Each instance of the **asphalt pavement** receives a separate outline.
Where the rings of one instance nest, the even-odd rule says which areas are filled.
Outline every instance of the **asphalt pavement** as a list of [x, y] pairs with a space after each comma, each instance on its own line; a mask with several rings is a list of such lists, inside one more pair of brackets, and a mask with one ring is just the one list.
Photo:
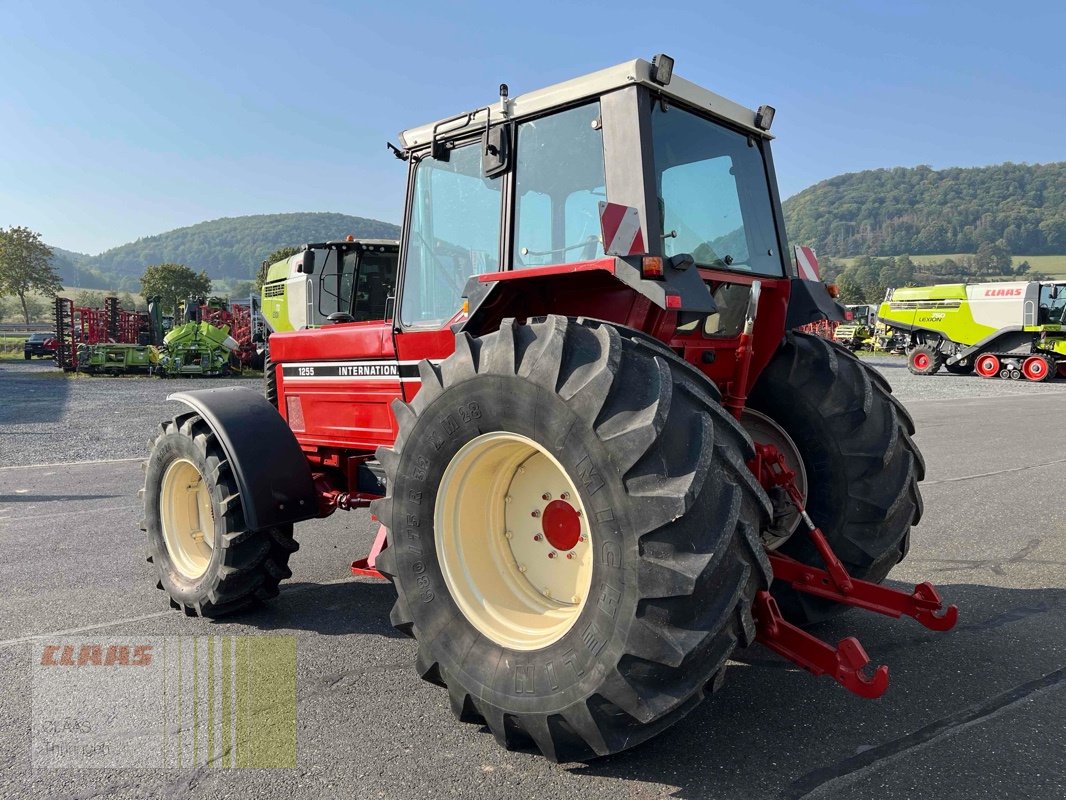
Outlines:
[[[165, 395], [195, 383], [136, 379], [62, 379], [41, 366], [0, 365], [0, 781], [0, 797], [342, 797], [763, 798], [1066, 798], [1066, 518], [1062, 502], [1066, 456], [1066, 381], [1039, 386], [952, 376], [914, 378], [895, 359], [875, 359], [915, 417], [929, 472], [923, 486], [925, 517], [915, 531], [910, 556], [891, 573], [898, 585], [929, 579], [960, 609], [960, 624], [948, 634], [933, 633], [914, 623], [852, 612], [816, 629], [828, 642], [857, 634], [874, 660], [891, 666], [891, 687], [879, 701], [861, 700], [825, 678], [815, 678], [756, 647], [737, 655], [722, 689], [679, 724], [640, 748], [586, 764], [555, 765], [531, 754], [505, 752], [484, 729], [454, 720], [445, 692], [420, 680], [413, 670], [414, 644], [394, 631], [387, 620], [394, 593], [387, 583], [350, 577], [348, 563], [369, 548], [375, 526], [362, 510], [296, 526], [301, 548], [289, 562], [294, 574], [271, 605], [214, 623], [171, 611], [145, 559], [137, 491], [143, 481], [139, 462], [156, 421], [166, 416]], [[138, 637], [265, 634], [296, 636], [296, 767], [284, 769], [34, 769], [31, 760], [32, 657], [37, 643], [64, 637]]]

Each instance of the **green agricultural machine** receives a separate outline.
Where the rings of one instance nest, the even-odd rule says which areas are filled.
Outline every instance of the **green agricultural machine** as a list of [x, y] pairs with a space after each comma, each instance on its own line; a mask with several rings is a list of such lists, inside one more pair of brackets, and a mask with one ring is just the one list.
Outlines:
[[163, 340], [164, 348], [159, 355], [160, 374], [164, 377], [199, 375], [207, 377], [223, 375], [228, 371], [231, 354], [239, 348], [238, 342], [229, 335], [229, 325], [218, 327], [205, 321], [192, 321], [176, 326], [167, 333]]
[[889, 290], [877, 313], [880, 322], [906, 338], [909, 370], [914, 374], [931, 375], [943, 368], [954, 374], [976, 373], [984, 378], [1025, 379], [1036, 382], [1049, 380], [1057, 374], [1066, 376], [1066, 282], [1044, 282], [1033, 281], [972, 284], [951, 284]]
[[874, 335], [873, 328], [874, 312], [872, 306], [866, 305], [846, 305], [845, 310], [845, 321], [834, 328], [833, 339], [853, 351], [861, 349], [868, 344]]

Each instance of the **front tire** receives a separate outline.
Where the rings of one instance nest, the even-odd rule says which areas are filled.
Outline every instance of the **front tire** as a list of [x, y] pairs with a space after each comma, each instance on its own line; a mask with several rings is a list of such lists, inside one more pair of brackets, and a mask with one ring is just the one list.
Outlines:
[[[399, 595], [391, 617], [397, 628], [418, 640], [417, 669], [424, 679], [448, 688], [453, 712], [463, 721], [484, 723], [507, 749], [534, 746], [552, 761], [580, 760], [622, 751], [655, 735], [685, 715], [719, 682], [733, 648], [753, 642], [752, 599], [769, 581], [769, 567], [758, 537], [770, 511], [767, 497], [744, 464], [753, 455], [749, 438], [720, 407], [714, 387], [661, 348], [607, 324], [552, 317], [524, 326], [507, 320], [499, 331], [476, 340], [459, 333], [454, 354], [439, 366], [420, 363], [422, 386], [411, 405], [393, 403], [400, 429], [394, 449], [380, 448], [377, 454], [387, 473], [388, 494], [373, 509], [389, 530], [389, 546], [378, 559], [379, 569], [391, 576]], [[574, 529], [565, 538], [547, 516], [569, 494], [560, 519]]]
[[[807, 474], [807, 511], [853, 577], [880, 583], [907, 552], [910, 530], [921, 518], [922, 502], [917, 483], [924, 477], [924, 462], [911, 437], [915, 431], [911, 417], [893, 396], [887, 380], [846, 350], [814, 336], [792, 331], [757, 382], [749, 399], [749, 406], [770, 416], [795, 442]], [[813, 623], [834, 615], [845, 607], [797, 591], [784, 584], [775, 584], [772, 590], [786, 617], [799, 624]], [[807, 564], [823, 566], [815, 547], [801, 526], [780, 548], [781, 552]]]
[[155, 565], [158, 576], [157, 587], [168, 593], [171, 606], [193, 616], [217, 617], [275, 597], [280, 581], [292, 576], [287, 564], [290, 555], [298, 549], [290, 524], [253, 532], [246, 528], [238, 489], [227, 459], [209, 425], [198, 415], [190, 412], [162, 425], [147, 462], [144, 492], [145, 517], [142, 526], [148, 537], [149, 561]]
[[908, 370], [914, 375], [932, 375], [939, 371], [944, 362], [944, 356], [940, 351], [929, 345], [919, 345], [911, 350], [908, 354]]

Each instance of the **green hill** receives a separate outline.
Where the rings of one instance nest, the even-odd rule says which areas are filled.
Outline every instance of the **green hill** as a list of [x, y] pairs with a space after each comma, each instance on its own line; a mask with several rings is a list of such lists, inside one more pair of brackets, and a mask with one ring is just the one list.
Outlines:
[[217, 219], [139, 239], [93, 256], [53, 248], [54, 261], [64, 282], [90, 288], [135, 289], [146, 265], [167, 262], [182, 263], [197, 270], [204, 269], [215, 279], [251, 280], [262, 260], [279, 247], [340, 238], [350, 234], [358, 238], [398, 238], [399, 226], [377, 220], [336, 213], [309, 212], [250, 216]]
[[961, 253], [975, 253], [982, 244], [1000, 244], [1010, 252], [1043, 255], [1066, 254], [1066, 161], [1047, 164], [1004, 164], [988, 167], [934, 170], [927, 166], [881, 169], [841, 175], [819, 183], [786, 200], [784, 206], [787, 231], [791, 242], [814, 246], [820, 255], [837, 256]]

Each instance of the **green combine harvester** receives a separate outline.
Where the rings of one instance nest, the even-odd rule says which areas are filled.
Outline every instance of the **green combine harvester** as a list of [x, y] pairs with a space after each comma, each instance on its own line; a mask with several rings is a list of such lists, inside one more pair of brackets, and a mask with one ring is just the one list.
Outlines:
[[1066, 282], [1032, 281], [971, 284], [951, 284], [889, 290], [877, 313], [880, 322], [903, 337], [907, 343], [908, 367], [913, 374], [931, 375], [943, 368], [954, 374], [976, 373], [984, 378], [1025, 379], [1036, 382], [1049, 380], [1057, 375], [1066, 376]]

